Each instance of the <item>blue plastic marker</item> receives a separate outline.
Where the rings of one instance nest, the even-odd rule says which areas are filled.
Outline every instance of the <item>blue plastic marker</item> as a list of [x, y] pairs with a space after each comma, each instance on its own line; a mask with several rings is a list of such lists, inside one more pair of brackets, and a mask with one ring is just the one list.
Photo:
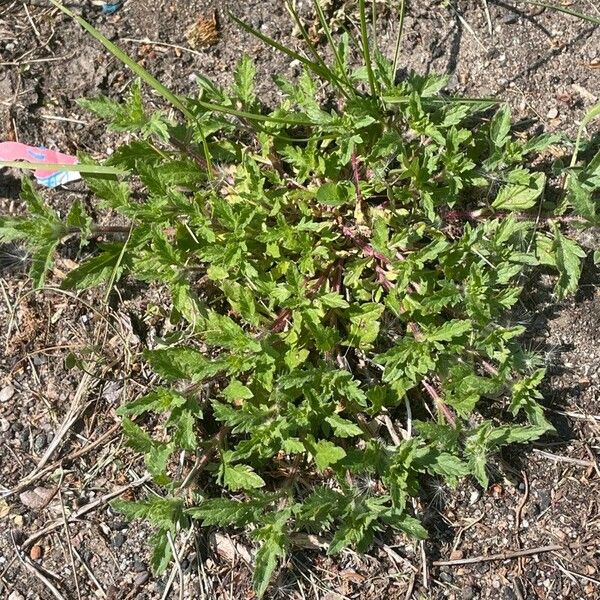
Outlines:
[[122, 0], [112, 0], [114, 1], [105, 2], [102, 6], [102, 12], [105, 14], [113, 14], [120, 8], [122, 4]]

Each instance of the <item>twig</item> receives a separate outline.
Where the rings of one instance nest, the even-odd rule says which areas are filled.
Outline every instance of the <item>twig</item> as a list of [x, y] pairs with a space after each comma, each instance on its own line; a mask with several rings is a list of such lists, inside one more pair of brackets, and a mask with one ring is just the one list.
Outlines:
[[12, 529], [10, 533], [12, 543], [13, 545], [18, 559], [25, 568], [33, 575], [42, 582], [43, 585], [48, 588], [54, 597], [58, 600], [66, 600], [65, 598], [45, 575], [38, 570], [30, 560], [26, 557], [21, 556], [21, 553], [15, 541]]
[[[173, 540], [171, 532], [167, 530], [167, 537], [172, 553], [174, 559], [175, 567], [171, 574], [178, 573], [180, 585], [179, 590], [179, 600], [183, 600], [184, 596], [184, 576], [178, 552]], [[162, 596], [162, 600], [164, 600], [168, 597], [174, 576], [170, 577]], [[182, 552], [186, 549], [182, 546]]]
[[552, 412], [573, 418], [595, 422], [600, 423], [600, 415], [587, 415], [582, 413], [570, 411], [565, 411], [554, 409], [550, 409]]
[[74, 559], [73, 550], [67, 517], [63, 500], [61, 488], [64, 473], [61, 473], [61, 477], [58, 486], [58, 490], [61, 507], [61, 510], [67, 543], [67, 547], [71, 564], [78, 599], [81, 600], [81, 595], [78, 577]]
[[[515, 533], [519, 549], [522, 548], [522, 544], [520, 536], [520, 529], [522, 513], [524, 507], [528, 499], [529, 495], [529, 485], [527, 476], [524, 470], [522, 473], [525, 488], [523, 496], [519, 502], [516, 510], [515, 521]], [[518, 563], [519, 573], [520, 576], [522, 574], [523, 566], [523, 560], [521, 556]]]
[[1, 491], [0, 496], [4, 497], [18, 493], [47, 474], [53, 472], [65, 462], [69, 462], [86, 454], [104, 442], [108, 438], [112, 436], [122, 425], [118, 423], [114, 425], [96, 440], [85, 446], [77, 451], [70, 454], [65, 457], [60, 459], [39, 471], [35, 471], [20, 481], [16, 488], [11, 490]]
[[222, 443], [229, 429], [230, 428], [224, 427], [208, 441], [208, 446], [201, 455], [198, 456], [194, 465], [181, 484], [179, 489], [183, 489], [189, 486], [194, 477], [204, 469], [209, 464], [217, 449]]
[[410, 577], [408, 586], [406, 592], [405, 596], [405, 600], [410, 600], [411, 597], [414, 589], [416, 578], [416, 574], [413, 572]]
[[450, 560], [432, 561], [433, 566], [450, 566], [476, 564], [483, 562], [488, 562], [502, 560], [507, 560], [544, 553], [562, 550], [565, 547], [561, 545], [551, 545], [533, 548], [506, 552], [491, 555], [460, 559]]
[[42, 468], [48, 461], [54, 452], [62, 442], [63, 439], [67, 434], [72, 426], [81, 416], [88, 405], [84, 403], [84, 399], [89, 391], [93, 386], [92, 377], [88, 374], [84, 372], [78, 386], [71, 405], [61, 425], [55, 435], [51, 443], [33, 471], [32, 475]]
[[587, 582], [597, 584], [595, 585], [600, 585], [600, 579], [589, 576], [579, 572], [573, 571], [564, 567], [557, 561], [555, 563], [559, 569], [573, 580], [575, 581], [575, 577], [580, 578]]
[[168, 596], [176, 575], [179, 574], [180, 584], [179, 596], [181, 600], [184, 596], [183, 592], [184, 586], [183, 571], [181, 565], [181, 559], [187, 551], [190, 539], [195, 532], [195, 528], [192, 526], [188, 531], [187, 535], [183, 541], [180, 553], [178, 553], [173, 541], [171, 534], [167, 532], [168, 539], [172, 552], [175, 564], [174, 568], [172, 570], [168, 579], [162, 596], [162, 600], [165, 600]]
[[[69, 516], [67, 522], [69, 523], [77, 521], [80, 517], [104, 505], [114, 498], [119, 496], [128, 490], [141, 485], [151, 479], [151, 475], [147, 474], [139, 479], [124, 486], [122, 486], [83, 506]], [[45, 535], [59, 528], [63, 523], [63, 519], [57, 519], [47, 526], [31, 535], [22, 543], [21, 547], [26, 548]]]
[[580, 466], [587, 467], [594, 467], [595, 463], [591, 461], [587, 461], [566, 456], [561, 456], [553, 454], [534, 448], [533, 451], [534, 453], [554, 461], [557, 462], [561, 462], [573, 464]]
[[203, 58], [207, 58], [204, 54], [189, 48], [182, 46], [161, 42], [156, 41], [152, 41], [146, 38], [147, 39], [122, 38], [121, 41], [123, 42], [127, 42], [146, 45], [160, 46], [174, 49], [179, 50], [190, 53]]
[[75, 548], [73, 548], [73, 553], [81, 563], [88, 575], [91, 581], [93, 582], [97, 589], [98, 594], [103, 598], [107, 598], [107, 594], [104, 591], [101, 585], [97, 579], [94, 574], [86, 563], [82, 558]]

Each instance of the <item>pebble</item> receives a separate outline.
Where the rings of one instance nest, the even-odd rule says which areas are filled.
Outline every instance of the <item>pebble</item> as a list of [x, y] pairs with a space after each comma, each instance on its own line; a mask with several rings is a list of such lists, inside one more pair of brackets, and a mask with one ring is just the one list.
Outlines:
[[550, 119], [554, 119], [558, 117], [559, 113], [558, 109], [555, 106], [548, 111], [547, 117]]
[[141, 572], [135, 577], [134, 584], [135, 587], [139, 587], [146, 583], [149, 579], [149, 573], [146, 571], [142, 571], [144, 572]]
[[35, 544], [37, 545], [32, 546], [31, 550], [30, 551], [30, 558], [35, 561], [40, 560], [43, 554], [43, 551], [40, 545]]
[[462, 595], [462, 600], [472, 600], [476, 597], [476, 593], [475, 589], [471, 586], [467, 586], [463, 588]]
[[112, 543], [114, 547], [119, 548], [124, 544], [126, 539], [124, 534], [119, 531], [115, 534], [115, 535]]
[[7, 600], [25, 600], [24, 596], [18, 592], [16, 591], [14, 591], [9, 595]]
[[501, 22], [505, 24], [513, 24], [517, 22], [519, 17], [516, 13], [512, 12], [506, 15], [505, 15], [501, 18]]
[[135, 559], [133, 567], [134, 571], [140, 573], [138, 572], [146, 571], [146, 566], [141, 560], [137, 559]]
[[22, 447], [24, 447], [28, 445], [30, 434], [28, 429], [25, 429], [20, 433], [19, 438]]
[[117, 519], [111, 521], [109, 525], [113, 530], [120, 531], [124, 530], [128, 528], [128, 522], [123, 520]]
[[40, 434], [36, 435], [34, 440], [33, 441], [33, 446], [39, 453], [39, 451], [44, 449], [46, 445], [46, 435], [42, 433], [38, 433]]
[[511, 588], [505, 586], [502, 592], [502, 600], [516, 600], [516, 596], [514, 592]]
[[440, 580], [445, 583], [450, 583], [454, 580], [451, 574], [446, 572], [440, 572], [439, 577]]
[[3, 418], [0, 418], [0, 432], [5, 433], [3, 432], [7, 432], [10, 428], [10, 423], [7, 419]]
[[0, 402], [4, 403], [5, 402], [9, 401], [13, 396], [15, 392], [15, 390], [13, 386], [10, 385], [5, 387], [0, 390]]

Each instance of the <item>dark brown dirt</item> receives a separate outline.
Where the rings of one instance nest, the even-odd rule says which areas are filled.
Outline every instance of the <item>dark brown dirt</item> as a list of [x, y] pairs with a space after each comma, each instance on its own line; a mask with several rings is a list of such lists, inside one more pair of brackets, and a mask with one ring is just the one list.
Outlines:
[[[94, 293], [73, 297], [51, 291], [27, 295], [30, 285], [21, 270], [23, 258], [17, 248], [13, 257], [3, 255], [0, 297], [0, 599], [55, 598], [40, 572], [63, 598], [159, 599], [180, 597], [179, 573], [173, 570], [173, 585], [149, 575], [145, 525], [126, 523], [100, 502], [67, 528], [64, 517], [141, 478], [144, 467], [121, 445], [115, 410], [121, 402], [140, 394], [150, 378], [135, 359], [146, 338], [164, 334], [168, 325], [160, 312], [161, 296], [149, 289], [139, 301], [124, 289], [108, 313]], [[421, 547], [403, 539], [385, 539], [367, 557], [348, 552], [332, 560], [312, 551], [296, 553], [279, 575], [273, 598], [482, 598], [521, 599], [600, 598], [600, 381], [600, 300], [597, 271], [590, 263], [578, 297], [561, 305], [546, 303], [530, 316], [532, 348], [546, 357], [550, 374], [545, 386], [545, 400], [560, 436], [539, 446], [513, 449], [498, 459], [494, 485], [483, 493], [467, 482], [453, 492], [433, 483], [420, 504], [432, 538]], [[430, 3], [420, 0], [410, 3], [405, 29], [401, 67], [422, 72], [448, 72], [452, 92], [480, 96], [497, 95], [509, 101], [519, 117], [535, 119], [543, 129], [574, 133], [583, 114], [600, 95], [600, 32], [587, 22], [522, 3], [488, 1], [490, 32], [483, 2]], [[120, 98], [133, 79], [129, 72], [72, 22], [42, 1], [3, 1], [0, 6], [0, 137], [104, 157], [116, 146], [117, 138], [75, 104], [76, 98], [104, 93]], [[297, 70], [288, 60], [240, 31], [227, 19], [226, 7], [274, 38], [297, 47], [287, 11], [280, 0], [199, 1], [195, 0], [126, 1], [116, 15], [106, 16], [90, 2], [73, 2], [75, 9], [178, 93], [194, 93], [196, 72], [227, 84], [236, 61], [245, 51], [257, 61], [261, 94], [267, 104], [273, 96], [272, 73], [294, 76]], [[249, 570], [228, 541], [198, 537], [181, 562], [185, 598], [250, 598]], [[218, 9], [220, 41], [197, 54], [151, 42], [187, 47], [185, 32], [200, 16], [210, 17]], [[553, 545], [562, 547], [527, 557], [440, 566], [434, 561], [479, 557]], [[18, 182], [13, 173], [0, 172], [0, 212], [19, 211]], [[379, 44], [389, 54], [396, 34], [397, 14], [380, 3]], [[70, 352], [84, 356], [95, 377], [88, 386], [80, 371], [65, 369], [65, 359]], [[60, 439], [38, 480], [27, 479], [56, 439]], [[569, 8], [600, 15], [594, 0], [581, 0], [569, 4]], [[75, 192], [56, 191], [48, 195], [58, 208], [68, 205]], [[58, 527], [26, 547], [25, 539], [55, 521]], [[70, 265], [67, 258], [52, 273], [50, 284], [57, 285]], [[71, 413], [74, 425], [62, 436], [59, 427]], [[307, 0], [298, 0], [299, 9], [309, 15]], [[103, 345], [102, 357], [93, 351], [95, 345]], [[233, 536], [237, 542], [248, 544], [244, 536]], [[352, 2], [347, 1], [346, 14], [352, 15]], [[525, 297], [525, 310], [535, 304]], [[598, 246], [591, 236], [586, 245]]]

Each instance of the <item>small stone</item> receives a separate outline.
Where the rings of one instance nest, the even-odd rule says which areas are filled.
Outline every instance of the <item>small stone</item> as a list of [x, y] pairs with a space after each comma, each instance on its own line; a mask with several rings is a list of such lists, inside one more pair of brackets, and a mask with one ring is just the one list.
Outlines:
[[463, 588], [462, 595], [462, 600], [474, 600], [476, 593], [475, 589], [471, 586], [467, 586]]
[[558, 117], [559, 113], [558, 109], [555, 106], [548, 111], [547, 117], [550, 119], [555, 119]]
[[518, 20], [518, 14], [511, 12], [510, 13], [506, 15], [501, 18], [501, 22], [505, 24], [513, 24], [517, 22]]
[[472, 505], [474, 504], [480, 499], [481, 495], [481, 491], [479, 490], [473, 490], [470, 494], [469, 500], [469, 504]]
[[440, 572], [439, 577], [440, 580], [445, 583], [451, 583], [453, 579], [452, 574], [445, 572]]
[[0, 418], [0, 432], [5, 433], [3, 432], [7, 432], [10, 428], [10, 423], [7, 419], [3, 418]]
[[450, 553], [450, 560], [459, 560], [463, 558], [464, 554], [462, 550], [456, 549]]
[[134, 584], [135, 587], [139, 587], [145, 584], [149, 579], [149, 573], [146, 571], [142, 571], [144, 572], [141, 572], [135, 577]]
[[126, 539], [124, 534], [119, 531], [115, 534], [115, 535], [112, 543], [114, 547], [119, 548], [124, 544]]
[[25, 600], [24, 596], [18, 592], [16, 591], [14, 591], [8, 596], [8, 600]]
[[134, 562], [133, 568], [135, 572], [141, 572], [146, 570], [146, 566], [141, 560], [137, 559]]
[[40, 560], [43, 554], [43, 551], [40, 545], [35, 544], [37, 545], [32, 546], [31, 550], [30, 551], [30, 558], [35, 561]]
[[514, 592], [511, 588], [508, 587], [504, 587], [502, 591], [502, 597], [501, 595], [502, 600], [516, 600], [516, 596]]
[[55, 489], [40, 487], [36, 487], [35, 489], [23, 492], [19, 494], [19, 498], [22, 504], [31, 509], [40, 510], [46, 507], [55, 495], [57, 490]]
[[15, 390], [13, 386], [9, 385], [0, 390], [0, 402], [4, 403], [5, 402], [9, 401], [13, 396], [15, 392]]
[[17, 527], [22, 527], [24, 522], [23, 516], [21, 515], [15, 515], [15, 517], [13, 519], [14, 522]]
[[46, 446], [46, 437], [44, 433], [41, 433], [35, 437], [34, 444], [34, 449], [39, 452]]

